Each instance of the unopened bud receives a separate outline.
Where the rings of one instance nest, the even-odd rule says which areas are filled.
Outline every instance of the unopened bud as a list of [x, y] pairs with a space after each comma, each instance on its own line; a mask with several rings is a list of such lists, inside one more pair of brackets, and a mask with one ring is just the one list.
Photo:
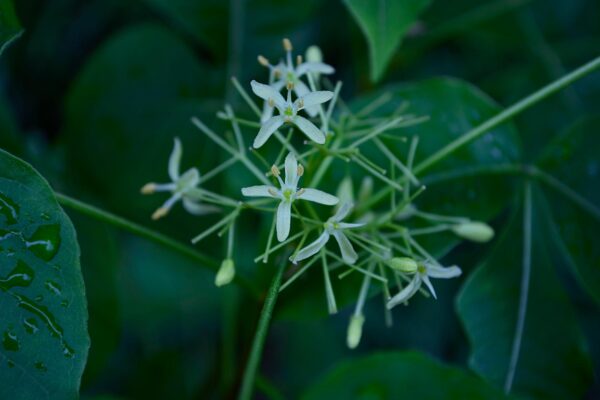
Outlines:
[[456, 235], [465, 239], [481, 243], [486, 242], [492, 239], [494, 235], [494, 230], [488, 225], [482, 222], [467, 222], [456, 225], [451, 229]]
[[259, 55], [258, 58], [258, 62], [262, 65], [266, 67], [268, 67], [270, 63], [269, 64], [269, 60], [265, 57], [261, 55]]
[[277, 177], [280, 176], [280, 172], [279, 168], [275, 165], [274, 164], [271, 168], [271, 172], [273, 176]]
[[286, 52], [287, 51], [292, 51], [293, 48], [292, 45], [291, 41], [287, 38], [284, 38], [283, 41], [283, 46]]
[[352, 315], [350, 322], [348, 326], [347, 335], [347, 346], [351, 349], [356, 348], [360, 342], [362, 334], [362, 328], [365, 320], [364, 315], [360, 314], [358, 315]]
[[233, 279], [235, 275], [235, 268], [233, 260], [228, 258], [223, 261], [219, 269], [215, 278], [215, 285], [218, 287], [226, 285], [230, 283]]
[[302, 164], [299, 164], [297, 169], [297, 173], [298, 177], [302, 177], [304, 173], [304, 168]]
[[167, 215], [169, 211], [169, 209], [165, 207], [160, 207], [152, 214], [152, 218], [153, 220], [157, 220]]
[[141, 188], [140, 192], [143, 194], [151, 194], [155, 192], [156, 188], [156, 184], [154, 183], [147, 183]]
[[319, 47], [314, 45], [309, 47], [306, 51], [306, 60], [309, 62], [322, 62], [323, 58], [322, 53]]
[[387, 261], [387, 264], [393, 269], [400, 272], [409, 273], [414, 273], [418, 270], [418, 265], [416, 261], [411, 258], [407, 257], [395, 257]]

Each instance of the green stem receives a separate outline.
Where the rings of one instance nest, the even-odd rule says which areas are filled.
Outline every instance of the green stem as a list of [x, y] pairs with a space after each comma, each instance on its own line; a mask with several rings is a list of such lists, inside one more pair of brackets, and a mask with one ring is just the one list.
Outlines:
[[[96, 219], [110, 224], [141, 237], [145, 238], [181, 253], [198, 262], [198, 265], [209, 269], [216, 272], [220, 265], [216, 260], [182, 243], [150, 229], [121, 217], [55, 191], [55, 198], [64, 206]], [[235, 281], [256, 297], [258, 297], [258, 290], [248, 281], [236, 274]]]
[[490, 130], [511, 119], [518, 114], [529, 108], [538, 102], [555, 93], [579, 79], [585, 76], [600, 67], [600, 56], [559, 79], [551, 83], [509, 107], [463, 135], [447, 145], [417, 165], [414, 170], [414, 174], [417, 175], [425, 171], [457, 150], [471, 142]]
[[287, 263], [287, 257], [284, 257], [276, 272], [266, 297], [255, 334], [249, 358], [245, 369], [240, 392], [238, 400], [250, 400], [252, 395], [256, 376], [269, 327], [269, 324], [278, 295], [283, 273], [284, 267]]

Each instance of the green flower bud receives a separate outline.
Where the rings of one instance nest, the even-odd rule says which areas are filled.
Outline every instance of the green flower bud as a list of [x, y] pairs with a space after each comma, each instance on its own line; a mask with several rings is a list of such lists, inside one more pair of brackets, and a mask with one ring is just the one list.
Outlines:
[[494, 230], [488, 225], [482, 222], [466, 222], [461, 224], [453, 226], [452, 230], [456, 235], [465, 239], [470, 240], [476, 242], [486, 242], [492, 239], [494, 235]]
[[364, 323], [365, 319], [363, 315], [359, 314], [360, 315], [353, 315], [350, 320], [347, 333], [347, 345], [351, 350], [357, 347], [360, 341], [362, 333], [362, 327]]
[[235, 268], [234, 263], [232, 259], [225, 259], [222, 263], [216, 276], [215, 281], [216, 286], [218, 287], [229, 284], [233, 279], [235, 275]]
[[387, 263], [391, 268], [397, 271], [407, 273], [415, 273], [418, 268], [418, 263], [411, 258], [407, 257], [395, 257], [390, 260]]
[[322, 62], [323, 60], [322, 52], [318, 46], [313, 45], [309, 47], [306, 51], [305, 57], [308, 62]]

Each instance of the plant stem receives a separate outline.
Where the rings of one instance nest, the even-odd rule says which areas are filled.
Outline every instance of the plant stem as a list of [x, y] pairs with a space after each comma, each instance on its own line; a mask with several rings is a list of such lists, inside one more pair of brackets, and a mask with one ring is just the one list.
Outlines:
[[287, 256], [282, 258], [282, 261], [277, 270], [273, 279], [265, 300], [261, 313], [257, 329], [255, 333], [249, 358], [245, 369], [240, 392], [238, 400], [250, 400], [254, 386], [257, 371], [259, 366], [266, 337], [268, 332], [269, 324], [278, 295], [284, 268], [287, 263]]
[[447, 145], [417, 165], [414, 170], [414, 174], [418, 175], [460, 148], [466, 145], [490, 130], [511, 119], [516, 115], [531, 107], [538, 102], [562, 89], [577, 80], [592, 72], [600, 67], [600, 56], [586, 64], [519, 101], [458, 138]]
[[[198, 265], [209, 269], [216, 272], [219, 267], [220, 263], [208, 256], [195, 250], [189, 246], [155, 231], [116, 215], [60, 193], [55, 192], [55, 196], [59, 203], [81, 213], [96, 219], [110, 224], [141, 237], [145, 238], [181, 253], [198, 262]], [[250, 292], [254, 297], [258, 297], [258, 289], [251, 284], [244, 278], [236, 275], [234, 281], [242, 287]]]

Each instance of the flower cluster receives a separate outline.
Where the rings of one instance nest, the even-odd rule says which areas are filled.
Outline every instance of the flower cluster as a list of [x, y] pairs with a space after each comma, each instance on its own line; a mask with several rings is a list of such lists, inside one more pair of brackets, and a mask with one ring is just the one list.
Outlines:
[[[325, 279], [325, 297], [330, 314], [337, 313], [338, 305], [330, 275], [335, 273], [344, 285], [346, 276], [360, 274], [362, 278], [354, 311], [348, 326], [347, 345], [353, 349], [359, 344], [365, 319], [364, 304], [376, 285], [384, 297], [386, 318], [391, 323], [390, 309], [402, 304], [406, 305], [418, 293], [437, 298], [431, 279], [448, 279], [462, 275], [459, 266], [445, 266], [420, 243], [420, 236], [449, 233], [466, 240], [485, 242], [492, 239], [494, 232], [487, 224], [462, 217], [434, 214], [420, 209], [415, 201], [425, 188], [413, 173], [413, 165], [419, 138], [415, 134], [409, 140], [401, 136], [402, 128], [425, 122], [428, 117], [405, 114], [406, 106], [400, 106], [391, 115], [380, 115], [376, 110], [391, 99], [387, 93], [357, 110], [350, 109], [338, 99], [342, 83], [332, 84], [325, 77], [335, 72], [332, 67], [322, 62], [320, 50], [314, 46], [308, 49], [305, 62], [302, 56], [293, 57], [291, 41], [284, 39], [285, 59], [273, 65], [262, 55], [257, 60], [269, 70], [268, 84], [251, 81], [250, 89], [263, 103], [261, 109], [237, 80], [232, 81], [255, 115], [255, 119], [241, 118], [228, 105], [216, 116], [231, 123], [232, 140], [225, 140], [195, 117], [192, 123], [215, 144], [232, 156], [202, 176], [195, 167], [181, 174], [179, 166], [182, 153], [180, 142], [177, 138], [169, 162], [168, 172], [171, 182], [162, 184], [150, 183], [141, 188], [144, 194], [165, 191], [172, 195], [153, 215], [154, 219], [165, 216], [177, 201], [181, 199], [185, 209], [192, 214], [222, 213], [221, 218], [191, 240], [195, 244], [212, 234], [227, 235], [226, 255], [214, 282], [220, 287], [235, 279], [235, 223], [248, 212], [265, 213], [273, 221], [265, 249], [254, 261], [268, 262], [274, 252], [284, 252], [290, 262], [288, 277], [279, 290], [284, 290], [306, 273], [312, 265], [320, 265]], [[234, 164], [241, 164], [260, 184], [244, 187], [230, 197], [205, 188], [209, 180], [227, 170]], [[272, 165], [257, 150], [271, 146], [270, 141], [278, 146]], [[362, 181], [358, 196], [354, 196], [353, 183], [357, 177]], [[254, 137], [250, 151], [245, 144], [245, 132]], [[340, 185], [330, 186], [333, 179], [339, 179]], [[275, 235], [279, 243], [272, 246]], [[396, 145], [405, 142], [403, 150]], [[335, 244], [328, 245], [333, 236]], [[367, 155], [379, 152], [377, 157]]]

